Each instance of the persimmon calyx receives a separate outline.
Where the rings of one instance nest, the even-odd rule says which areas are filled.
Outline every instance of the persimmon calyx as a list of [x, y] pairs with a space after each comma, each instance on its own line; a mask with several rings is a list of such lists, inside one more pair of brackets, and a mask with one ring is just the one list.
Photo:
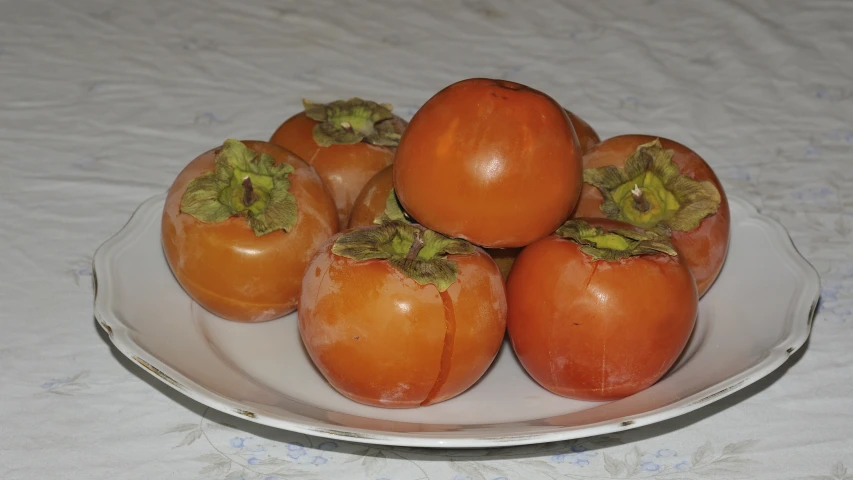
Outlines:
[[401, 134], [398, 123], [394, 121], [391, 104], [381, 104], [356, 98], [352, 98], [348, 100], [340, 100], [325, 104], [314, 103], [308, 100], [303, 99], [305, 115], [309, 118], [318, 122], [313, 131], [314, 140], [318, 145], [325, 147], [336, 145], [356, 144], [363, 141], [375, 145], [397, 147]]
[[398, 270], [421, 285], [433, 284], [441, 293], [456, 281], [458, 273], [457, 263], [447, 258], [448, 255], [462, 255], [473, 254], [475, 250], [472, 244], [464, 240], [450, 238], [421, 226], [401, 221], [390, 221], [380, 225], [367, 228], [356, 229], [343, 234], [337, 239], [332, 247], [333, 254], [359, 261], [375, 259], [386, 261]]
[[617, 261], [624, 258], [637, 256], [663, 253], [672, 256], [676, 256], [677, 252], [672, 245], [668, 236], [654, 231], [646, 230], [640, 232], [628, 229], [618, 229], [606, 230], [600, 227], [590, 225], [584, 220], [569, 220], [556, 230], [556, 235], [581, 245], [581, 251], [596, 260]]
[[604, 199], [600, 208], [608, 218], [622, 221], [648, 229], [655, 229], [662, 232], [687, 231], [697, 228], [703, 219], [716, 213], [721, 203], [721, 194], [712, 182], [694, 180], [680, 173], [677, 165], [672, 161], [673, 151], [662, 147], [659, 138], [640, 146], [626, 161], [624, 167], [609, 166], [583, 170], [583, 181], [599, 189]]
[[276, 164], [272, 156], [255, 152], [238, 140], [227, 139], [217, 151], [214, 161], [214, 170], [190, 181], [181, 199], [180, 211], [190, 215], [204, 223], [217, 223], [234, 216], [243, 216], [257, 237], [279, 230], [290, 231], [295, 225], [297, 218], [297, 202], [289, 190], [291, 186], [289, 176], [295, 169], [287, 163]]
[[408, 223], [415, 223], [414, 219], [404, 210], [397, 197], [393, 187], [390, 191], [386, 200], [386, 207], [382, 214], [381, 214], [374, 220], [373, 224], [381, 224], [393, 221], [402, 221]]

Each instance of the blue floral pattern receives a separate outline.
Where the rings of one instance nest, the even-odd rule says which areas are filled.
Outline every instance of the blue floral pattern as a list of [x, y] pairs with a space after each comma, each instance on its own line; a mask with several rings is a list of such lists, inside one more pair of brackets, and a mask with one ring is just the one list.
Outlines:
[[203, 438], [214, 451], [198, 458], [203, 464], [198, 474], [226, 480], [273, 480], [288, 478], [295, 472], [300, 472], [300, 478], [311, 480], [321, 478], [317, 469], [330, 463], [335, 458], [332, 452], [339, 450], [339, 443], [332, 441], [321, 441], [316, 446], [310, 445], [314, 438], [302, 436], [306, 442], [293, 440], [281, 442], [268, 440], [252, 435], [243, 434], [226, 423], [203, 420], [196, 424], [181, 424], [166, 432], [185, 434], [177, 446], [181, 447], [191, 445]]
[[89, 371], [84, 371], [71, 376], [48, 380], [42, 383], [41, 387], [44, 393], [68, 396], [72, 396], [84, 390], [87, 390], [89, 387], [85, 380], [88, 375]]
[[591, 456], [592, 457], [599, 455], [595, 452], [591, 452], [586, 449], [588, 448], [581, 444], [575, 444], [570, 447], [570, 452], [553, 455], [551, 458], [552, 462], [557, 463], [566, 463], [575, 465], [580, 467], [584, 467], [590, 465]]
[[[729, 444], [718, 450], [710, 442], [685, 451], [664, 445], [647, 451], [637, 446], [625, 446], [617, 435], [513, 448], [511, 456], [500, 450], [467, 450], [434, 452], [411, 448], [371, 447], [320, 439], [287, 432], [275, 431], [276, 441], [240, 432], [229, 424], [230, 420], [218, 412], [208, 411], [200, 423], [178, 425], [168, 432], [185, 435], [176, 446], [185, 447], [203, 438], [213, 451], [198, 458], [203, 464], [198, 473], [212, 479], [231, 480], [266, 480], [297, 477], [312, 480], [323, 478], [337, 478], [355, 467], [372, 480], [396, 480], [400, 478], [427, 480], [467, 480], [558, 479], [685, 478], [708, 478], [725, 474], [742, 476], [756, 463], [746, 456], [758, 442], [750, 440]], [[448, 469], [438, 468], [430, 461], [436, 454], [449, 459]], [[382, 475], [393, 466], [396, 476]], [[407, 476], [399, 477], [400, 472], [407, 472]]]

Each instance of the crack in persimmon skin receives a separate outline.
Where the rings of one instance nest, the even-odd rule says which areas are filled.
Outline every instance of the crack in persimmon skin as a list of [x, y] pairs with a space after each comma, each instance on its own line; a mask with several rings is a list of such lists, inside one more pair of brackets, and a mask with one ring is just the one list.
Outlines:
[[447, 291], [441, 291], [439, 293], [444, 309], [446, 330], [440, 362], [440, 367], [438, 375], [434, 384], [430, 391], [420, 405], [425, 406], [430, 405], [434, 400], [446, 382], [449, 376], [456, 331], [456, 324], [455, 313], [451, 298]]
[[[557, 322], [552, 320], [551, 325], [548, 346], [548, 363], [552, 384], [555, 389], [559, 388], [559, 383], [557, 380], [554, 352], [555, 333]], [[594, 264], [593, 269], [586, 281], [583, 288], [588, 288], [599, 266], [601, 261], [597, 260]], [[576, 326], [579, 325], [575, 323]]]
[[595, 263], [592, 271], [584, 286], [584, 289], [588, 288], [590, 283], [598, 268], [600, 263], [600, 261], [596, 261]]
[[[606, 325], [605, 323], [604, 331], [605, 333], [602, 338], [602, 356], [601, 369], [600, 373], [601, 377], [600, 391], [603, 396], [606, 384], [606, 350], [607, 341], [606, 330]], [[595, 263], [592, 271], [585, 284], [584, 289], [588, 289], [595, 274], [602, 260], [595, 261]]]

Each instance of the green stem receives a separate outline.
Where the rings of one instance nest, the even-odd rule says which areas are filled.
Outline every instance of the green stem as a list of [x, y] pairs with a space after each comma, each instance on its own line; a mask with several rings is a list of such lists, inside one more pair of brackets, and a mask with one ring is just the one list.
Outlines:
[[607, 228], [591, 225], [583, 220], [569, 220], [556, 230], [556, 234], [567, 240], [573, 241], [581, 245], [581, 251], [596, 260], [616, 261], [623, 258], [642, 255], [663, 253], [673, 256], [677, 254], [666, 236], [650, 230], [636, 231], [631, 229]]
[[316, 104], [304, 99], [305, 115], [309, 118], [318, 122], [313, 131], [313, 136], [316, 143], [324, 148], [334, 145], [345, 145], [358, 143], [363, 141], [374, 145], [395, 147], [399, 142], [404, 126], [399, 125], [391, 111], [392, 107], [387, 104], [380, 104], [355, 98], [348, 100], [341, 100], [326, 104]]
[[257, 237], [281, 230], [288, 232], [295, 226], [297, 218], [297, 205], [295, 196], [291, 193], [289, 175], [295, 171], [293, 166], [285, 162], [277, 164], [272, 156], [255, 152], [238, 140], [227, 139], [214, 159], [214, 169], [190, 181], [181, 199], [180, 212], [191, 216], [204, 223], [217, 223], [236, 216], [244, 217]]
[[634, 200], [636, 209], [641, 212], [647, 212], [651, 207], [650, 203], [645, 199], [644, 194], [640, 187], [635, 183], [634, 187], [631, 191], [632, 196]]
[[244, 189], [244, 194], [242, 200], [243, 206], [250, 207], [254, 202], [258, 200], [258, 195], [254, 192], [254, 188], [250, 177], [247, 176], [243, 181], [242, 185]]
[[416, 229], [414, 233], [414, 237], [413, 242], [407, 254], [406, 258], [409, 260], [413, 260], [417, 258], [419, 253], [425, 244], [421, 234], [422, 233], [420, 229]]
[[675, 150], [662, 148], [659, 138], [651, 142], [641, 145], [626, 159], [623, 167], [609, 166], [585, 169], [583, 173], [584, 182], [598, 188], [603, 197], [600, 208], [607, 218], [618, 220], [648, 229], [658, 228], [662, 231], [689, 231], [697, 228], [703, 219], [718, 212], [722, 201], [721, 193], [711, 180], [696, 180], [681, 172], [681, 168], [673, 160]]
[[381, 259], [421, 285], [433, 284], [442, 292], [455, 282], [458, 272], [457, 264], [447, 257], [451, 255], [468, 255], [476, 252], [473, 245], [463, 240], [450, 238], [419, 225], [410, 224], [402, 221], [392, 221], [368, 228], [350, 230], [339, 237], [332, 247], [332, 253], [358, 261]]

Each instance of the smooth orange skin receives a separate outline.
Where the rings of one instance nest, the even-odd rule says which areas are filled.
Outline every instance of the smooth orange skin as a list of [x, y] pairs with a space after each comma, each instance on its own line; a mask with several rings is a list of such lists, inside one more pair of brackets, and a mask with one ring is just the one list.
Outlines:
[[[438, 377], [446, 328], [444, 307], [437, 288], [432, 285], [419, 285], [383, 260], [356, 261], [330, 253], [335, 235], [310, 263], [303, 282], [298, 313], [300, 334], [312, 361], [331, 385], [343, 395], [359, 403], [388, 408], [411, 408], [421, 406]], [[444, 401], [465, 391], [481, 377], [497, 355], [505, 333], [507, 307], [503, 280], [494, 262], [481, 249], [471, 255], [449, 256], [459, 267], [458, 280], [447, 289], [455, 312], [456, 331], [449, 376], [430, 404]]]
[[[583, 253], [577, 243], [552, 235], [525, 248], [518, 257], [507, 281], [508, 311], [508, 330], [512, 345], [525, 370], [543, 387], [556, 394], [576, 399], [598, 401], [619, 399], [644, 390], [659, 380], [669, 369], [683, 350], [694, 327], [698, 308], [698, 298], [694, 280], [683, 258], [660, 254], [639, 256], [612, 262], [595, 260]], [[620, 222], [593, 219], [588, 222], [611, 228]]]
[[356, 227], [374, 225], [374, 221], [385, 211], [387, 199], [393, 187], [393, 165], [389, 165], [381, 170], [372, 177], [363, 188], [354, 202], [347, 227], [351, 229]]
[[394, 170], [394, 188], [404, 209], [424, 226], [452, 237], [465, 239], [484, 247], [522, 247], [553, 232], [569, 215], [577, 202], [581, 186], [581, 153], [573, 127], [563, 108], [547, 95], [533, 89], [507, 81], [486, 79], [469, 79], [450, 85], [428, 100], [412, 118], [399, 143]]
[[570, 120], [574, 128], [582, 154], [585, 154], [601, 141], [600, 137], [590, 124], [572, 112], [566, 109], [566, 113]]
[[185, 291], [204, 308], [225, 319], [242, 322], [261, 322], [280, 317], [295, 310], [303, 273], [310, 260], [324, 242], [338, 231], [337, 214], [331, 195], [315, 172], [299, 158], [284, 149], [265, 142], [243, 141], [251, 150], [271, 155], [277, 163], [289, 163], [296, 170], [290, 175], [291, 193], [296, 197], [298, 220], [290, 232], [280, 231], [257, 237], [242, 217], [233, 217], [219, 223], [203, 223], [188, 214], [179, 213], [181, 199], [189, 181], [214, 169], [215, 149], [205, 152], [188, 164], [176, 178], [167, 195], [161, 223], [163, 248], [170, 268]]
[[[683, 254], [695, 277], [700, 298], [706, 293], [720, 273], [726, 258], [730, 239], [730, 211], [726, 195], [719, 180], [709, 165], [695, 152], [682, 144], [665, 138], [645, 135], [623, 135], [607, 139], [590, 150], [583, 158], [584, 168], [597, 168], [610, 165], [623, 167], [628, 157], [633, 154], [638, 146], [659, 138], [663, 147], [674, 151], [673, 161], [678, 167], [681, 173], [697, 181], [711, 181], [721, 194], [721, 203], [718, 210], [715, 214], [705, 218], [696, 229], [689, 231], [673, 231], [672, 242]], [[599, 190], [592, 185], [584, 184], [574, 217], [604, 218], [604, 214], [600, 208], [603, 198]]]
[[[307, 117], [303, 112], [289, 118], [272, 135], [270, 142], [290, 150], [308, 163], [317, 173], [330, 190], [338, 210], [339, 223], [342, 227], [346, 225], [354, 202], [366, 183], [379, 171], [392, 163], [395, 156], [395, 149], [390, 147], [376, 146], [363, 142], [350, 145], [334, 145], [327, 147], [318, 146], [313, 137], [313, 129], [317, 122]], [[402, 119], [396, 118], [397, 122], [405, 123]]]

